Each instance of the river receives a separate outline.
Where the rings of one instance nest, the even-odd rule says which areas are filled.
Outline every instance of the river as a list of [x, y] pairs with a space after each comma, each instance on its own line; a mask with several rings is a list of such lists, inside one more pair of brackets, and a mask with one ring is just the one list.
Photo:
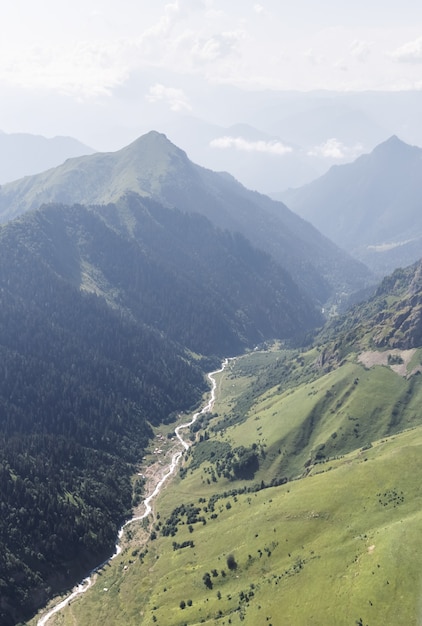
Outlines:
[[151, 502], [157, 497], [167, 480], [174, 472], [185, 450], [188, 450], [190, 444], [183, 439], [180, 433], [184, 429], [188, 428], [197, 420], [199, 416], [211, 411], [215, 401], [217, 384], [215, 379], [215, 375], [222, 372], [228, 364], [229, 359], [225, 359], [221, 368], [207, 374], [208, 378], [211, 383], [211, 389], [209, 401], [201, 410], [195, 413], [190, 421], [176, 427], [175, 434], [181, 445], [182, 449], [174, 453], [170, 464], [167, 470], [154, 489], [144, 500], [145, 511], [142, 515], [133, 517], [124, 523], [119, 530], [114, 554], [108, 559], [94, 568], [65, 598], [52, 608], [38, 620], [37, 626], [46, 626], [51, 617], [62, 609], [71, 601], [78, 596], [83, 594], [95, 583], [95, 574], [120, 554], [121, 551], [120, 542], [126, 527], [131, 524], [142, 520], [148, 516], [152, 510]]

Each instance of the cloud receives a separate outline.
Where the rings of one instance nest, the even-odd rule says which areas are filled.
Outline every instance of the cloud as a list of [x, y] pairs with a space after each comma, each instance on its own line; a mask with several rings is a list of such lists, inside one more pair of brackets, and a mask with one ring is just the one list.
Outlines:
[[309, 63], [315, 66], [322, 65], [326, 62], [326, 58], [322, 55], [314, 53], [316, 52], [311, 48], [307, 50], [304, 53], [305, 58], [307, 59]]
[[244, 39], [245, 35], [244, 31], [236, 30], [238, 31], [229, 31], [214, 35], [207, 39], [200, 39], [196, 41], [192, 48], [192, 53], [196, 59], [202, 62], [211, 62], [228, 56], [235, 52], [237, 47], [238, 42]]
[[338, 59], [333, 65], [334, 68], [343, 72], [348, 72], [349, 70], [349, 68], [344, 59], [340, 58], [342, 59]]
[[421, 37], [413, 41], [409, 42], [398, 48], [393, 52], [389, 55], [398, 62], [415, 63], [422, 63], [422, 37]]
[[164, 12], [160, 19], [152, 26], [144, 31], [140, 37], [140, 41], [146, 41], [151, 38], [155, 39], [158, 37], [167, 37], [170, 33], [177, 21], [181, 18], [184, 13], [181, 9], [178, 1], [176, 0], [174, 3], [166, 4], [164, 8]]
[[0, 79], [8, 83], [20, 86], [29, 89], [39, 88], [55, 90], [63, 94], [76, 94], [81, 99], [103, 95], [109, 95], [114, 87], [124, 82], [129, 74], [125, 51], [125, 43], [118, 41], [106, 44], [82, 41], [72, 47], [54, 48], [37, 46], [21, 50], [21, 54], [11, 59], [3, 57], [0, 67]]
[[[161, 37], [168, 37], [172, 32], [178, 23], [184, 20], [188, 20], [195, 14], [205, 10], [208, 16], [213, 11], [212, 4], [204, 0], [175, 0], [174, 2], [168, 3], [164, 6], [164, 11], [162, 15], [154, 25], [144, 31], [141, 36], [142, 39]], [[217, 12], [220, 16], [223, 12]]]
[[176, 112], [187, 111], [191, 111], [192, 109], [188, 98], [182, 89], [167, 87], [158, 83], [150, 87], [149, 91], [145, 98], [152, 103], [162, 101], [166, 102], [171, 110]]
[[[57, 40], [40, 37], [36, 44], [26, 43], [10, 45], [0, 40], [0, 80], [6, 85], [22, 86], [27, 90], [40, 89], [51, 90], [83, 100], [112, 95], [113, 90], [124, 84], [133, 73], [145, 68], [163, 67], [177, 70], [182, 68], [186, 74], [201, 71], [204, 64], [224, 60], [237, 50], [237, 45], [244, 35], [241, 31], [226, 29], [218, 30], [214, 21], [205, 19], [206, 12], [214, 10], [212, 0], [167, 0], [158, 11], [153, 12], [140, 30], [131, 36], [112, 37], [104, 36], [104, 28], [108, 31], [110, 17], [105, 10], [99, 13], [91, 12], [88, 16], [90, 28], [99, 27], [95, 37], [79, 40], [79, 32]], [[166, 88], [154, 90], [148, 95], [155, 100], [167, 100], [172, 110], [192, 110], [186, 96], [178, 91], [170, 91]]]
[[308, 156], [327, 158], [336, 160], [353, 159], [363, 152], [363, 146], [360, 144], [350, 147], [346, 146], [336, 138], [331, 138], [318, 146], [315, 146], [307, 152]]
[[283, 144], [282, 142], [273, 140], [274, 141], [266, 141], [262, 140], [256, 141], [250, 141], [240, 137], [224, 136], [210, 141], [210, 147], [220, 149], [235, 149], [240, 151], [264, 153], [282, 156], [292, 152], [292, 148]]
[[370, 55], [371, 51], [371, 45], [367, 42], [359, 40], [354, 40], [350, 47], [350, 51], [353, 57], [355, 57], [358, 61], [363, 62], [367, 60]]

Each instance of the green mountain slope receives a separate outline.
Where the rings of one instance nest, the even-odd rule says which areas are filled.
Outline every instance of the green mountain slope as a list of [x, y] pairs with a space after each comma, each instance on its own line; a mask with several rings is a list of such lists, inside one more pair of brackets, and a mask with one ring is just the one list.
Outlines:
[[286, 206], [245, 188], [228, 174], [213, 172], [192, 163], [182, 151], [157, 132], [150, 132], [118, 152], [92, 155], [68, 160], [61, 166], [38, 175], [5, 185], [0, 189], [0, 217], [5, 221], [47, 202], [102, 204], [116, 201], [129, 190], [151, 198], [169, 207], [176, 207], [184, 211], [202, 213], [220, 228], [242, 233], [256, 246], [271, 254], [292, 276], [297, 283], [318, 302], [323, 303], [335, 292], [357, 290], [369, 277], [367, 269], [340, 250], [309, 224], [290, 211]]
[[172, 486], [161, 494], [151, 523], [149, 541], [145, 542], [145, 532], [131, 530], [132, 539], [118, 561], [101, 572], [101, 582], [52, 620], [52, 626], [83, 626], [106, 619], [110, 625], [158, 624], [168, 626], [190, 623], [294, 624], [385, 625], [418, 623], [420, 612], [419, 555], [421, 551], [420, 455], [421, 451], [422, 349], [416, 325], [409, 325], [403, 347], [380, 349], [376, 342], [383, 324], [389, 327], [407, 298], [421, 296], [419, 264], [386, 278], [373, 299], [332, 324], [318, 338], [316, 346], [306, 351], [282, 350], [276, 347], [266, 352], [254, 352], [231, 362], [218, 379], [218, 399], [211, 414], [204, 415], [194, 429], [197, 438]]
[[332, 361], [337, 362], [350, 352], [358, 353], [368, 349], [383, 350], [407, 350], [418, 348], [422, 345], [422, 321], [421, 310], [422, 266], [419, 262], [406, 268], [397, 270], [383, 280], [373, 296], [366, 302], [355, 306], [346, 314], [330, 321], [324, 328], [318, 338], [319, 343], [324, 346], [322, 360], [327, 368]]
[[203, 371], [220, 362], [216, 355], [234, 354], [274, 336], [294, 337], [320, 322], [320, 316], [288, 276], [268, 255], [253, 248], [242, 236], [216, 230], [206, 218], [169, 209], [131, 193], [114, 205], [93, 207], [49, 205], [25, 215], [0, 227], [0, 372], [0, 496], [2, 511], [0, 523], [0, 622], [6, 626], [22, 620], [47, 599], [51, 593], [65, 587], [112, 552], [119, 524], [130, 514], [132, 499], [131, 478], [152, 433], [151, 426], [172, 420], [178, 411], [189, 410], [197, 403], [206, 387]]
[[[422, 436], [419, 416], [408, 430], [390, 437], [386, 436], [360, 448], [361, 439], [341, 438], [345, 423], [341, 412], [352, 411], [357, 417], [359, 408], [358, 398], [349, 399], [340, 383], [359, 372], [360, 378], [355, 393], [366, 407], [368, 437], [387, 426], [383, 419], [397, 394], [393, 380], [406, 381], [386, 367], [366, 370], [360, 365], [347, 364], [329, 375], [278, 396], [274, 387], [264, 388], [277, 371], [280, 382], [288, 384], [285, 374], [293, 355], [276, 351], [265, 354], [255, 353], [236, 362], [220, 377], [220, 393], [213, 417], [203, 419], [202, 441], [192, 448], [185, 469], [159, 499], [153, 529], [153, 538], [146, 546], [133, 540], [118, 562], [103, 571], [96, 586], [52, 620], [52, 624], [85, 626], [106, 619], [110, 625], [159, 624], [166, 626], [190, 623], [256, 624], [261, 622], [276, 625], [340, 624], [392, 625], [398, 623], [418, 623], [420, 590], [419, 569], [421, 510], [419, 455], [421, 451]], [[301, 422], [311, 405], [319, 407], [327, 389], [343, 401], [333, 414], [330, 402], [324, 409], [327, 434], [335, 421], [339, 435], [334, 455], [305, 465], [303, 478], [277, 484], [276, 459], [286, 460], [283, 445], [283, 431]], [[253, 440], [259, 466], [253, 477], [235, 475]], [[376, 395], [376, 379], [379, 391], [378, 400], [389, 390], [378, 415], [369, 415], [371, 394]], [[294, 369], [306, 368], [309, 356], [297, 355]], [[238, 415], [241, 402], [252, 402], [247, 416]], [[290, 446], [291, 468], [296, 467], [295, 448]], [[316, 423], [316, 444], [323, 429]], [[414, 394], [415, 411], [421, 400]], [[237, 417], [230, 426], [227, 418]], [[359, 419], [366, 414], [362, 406]], [[254, 396], [259, 386], [263, 393]]]
[[351, 164], [332, 167], [325, 175], [301, 188], [287, 191], [283, 195], [283, 200], [290, 208], [309, 221], [334, 242], [365, 263], [375, 271], [384, 275], [401, 266], [406, 266], [420, 258], [422, 251], [422, 225], [420, 220], [422, 187], [422, 149], [408, 145], [393, 136], [387, 141], [379, 145], [369, 154], [361, 156]]

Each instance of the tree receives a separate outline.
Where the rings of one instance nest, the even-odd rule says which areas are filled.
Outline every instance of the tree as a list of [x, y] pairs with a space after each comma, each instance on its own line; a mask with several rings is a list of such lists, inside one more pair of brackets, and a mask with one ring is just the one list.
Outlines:
[[203, 581], [206, 587], [210, 589], [214, 588], [213, 587], [213, 584], [209, 572], [206, 572], [203, 577]]
[[228, 569], [232, 571], [237, 569], [237, 563], [233, 554], [229, 554], [226, 560]]

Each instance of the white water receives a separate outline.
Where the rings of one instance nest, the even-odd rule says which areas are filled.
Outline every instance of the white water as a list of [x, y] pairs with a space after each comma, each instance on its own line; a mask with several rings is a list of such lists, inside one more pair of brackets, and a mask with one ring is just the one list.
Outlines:
[[175, 433], [183, 448], [181, 451], [176, 452], [173, 456], [167, 471], [158, 483], [151, 494], [144, 500], [145, 510], [143, 514], [132, 518], [123, 524], [119, 531], [114, 554], [108, 559], [93, 569], [86, 578], [74, 588], [69, 595], [38, 620], [37, 626], [45, 626], [50, 618], [66, 606], [70, 601], [86, 592], [94, 583], [94, 575], [121, 552], [120, 541], [123, 535], [124, 529], [128, 525], [145, 518], [152, 512], [151, 502], [160, 492], [167, 479], [173, 474], [184, 451], [189, 448], [189, 444], [181, 436], [180, 431], [190, 427], [197, 420], [200, 415], [211, 411], [215, 401], [217, 383], [214, 377], [216, 374], [222, 372], [230, 360], [226, 359], [223, 363], [221, 368], [208, 374], [208, 377], [211, 382], [211, 392], [209, 401], [202, 409], [193, 415], [191, 421], [180, 425], [175, 429]]

